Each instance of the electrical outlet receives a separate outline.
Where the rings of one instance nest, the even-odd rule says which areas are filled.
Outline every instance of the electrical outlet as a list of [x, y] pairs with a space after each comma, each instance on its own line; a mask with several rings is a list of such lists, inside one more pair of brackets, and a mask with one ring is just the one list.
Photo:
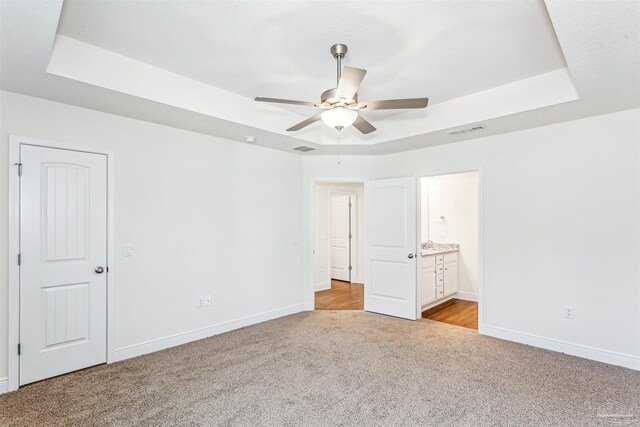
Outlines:
[[565, 309], [564, 313], [564, 317], [568, 319], [574, 319], [575, 313], [574, 308], [571, 306], [566, 306]]
[[197, 299], [197, 307], [204, 307], [205, 303], [205, 300], [203, 296], [198, 296]]
[[205, 295], [204, 298], [204, 304], [205, 306], [209, 306], [211, 305], [212, 301], [211, 295]]

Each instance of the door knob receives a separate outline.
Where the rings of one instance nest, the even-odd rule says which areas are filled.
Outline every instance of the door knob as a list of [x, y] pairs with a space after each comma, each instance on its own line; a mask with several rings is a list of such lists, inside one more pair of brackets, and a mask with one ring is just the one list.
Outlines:
[[103, 273], [104, 272], [104, 268], [101, 266], [99, 266], [95, 268], [95, 272], [99, 274]]
[[409, 259], [412, 259], [414, 256], [414, 254], [410, 253], [408, 256]]

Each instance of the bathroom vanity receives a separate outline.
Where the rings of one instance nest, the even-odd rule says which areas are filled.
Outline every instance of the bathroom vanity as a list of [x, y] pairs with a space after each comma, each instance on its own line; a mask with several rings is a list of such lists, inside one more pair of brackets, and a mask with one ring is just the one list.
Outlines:
[[457, 272], [459, 245], [448, 243], [438, 243], [428, 242], [422, 244], [420, 264], [420, 295], [419, 302], [421, 311], [430, 306], [437, 305], [438, 301], [443, 300], [457, 292]]

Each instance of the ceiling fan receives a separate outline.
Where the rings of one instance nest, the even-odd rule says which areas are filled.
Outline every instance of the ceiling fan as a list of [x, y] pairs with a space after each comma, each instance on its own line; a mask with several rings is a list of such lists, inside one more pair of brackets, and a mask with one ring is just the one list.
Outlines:
[[367, 110], [414, 109], [427, 107], [428, 98], [422, 98], [387, 100], [363, 102], [358, 102], [357, 91], [366, 73], [366, 70], [345, 66], [342, 70], [341, 62], [347, 52], [347, 46], [343, 44], [334, 44], [329, 51], [337, 61], [337, 88], [330, 89], [322, 93], [320, 103], [273, 98], [256, 97], [254, 101], [288, 104], [317, 107], [325, 110], [291, 127], [286, 131], [297, 131], [317, 121], [321, 120], [330, 127], [340, 130], [352, 125], [362, 133], [369, 134], [377, 129], [357, 112]]

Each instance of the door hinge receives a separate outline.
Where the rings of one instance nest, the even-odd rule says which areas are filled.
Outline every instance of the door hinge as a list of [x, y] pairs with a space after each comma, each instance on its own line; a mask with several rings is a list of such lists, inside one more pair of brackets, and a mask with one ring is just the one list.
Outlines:
[[21, 255], [19, 252], [18, 257], [18, 266], [22, 265], [21, 264]]
[[18, 166], [18, 175], [21, 176], [22, 176], [23, 172], [23, 164], [21, 163], [16, 163], [14, 164]]
[[350, 233], [348, 237], [350, 239], [352, 239], [352, 235]]
[[352, 207], [352, 203], [350, 202], [348, 206], [350, 209]]
[[353, 270], [352, 269], [352, 266], [349, 266], [349, 271]]
[[18, 355], [21, 355], [21, 345], [22, 344], [18, 343]]

